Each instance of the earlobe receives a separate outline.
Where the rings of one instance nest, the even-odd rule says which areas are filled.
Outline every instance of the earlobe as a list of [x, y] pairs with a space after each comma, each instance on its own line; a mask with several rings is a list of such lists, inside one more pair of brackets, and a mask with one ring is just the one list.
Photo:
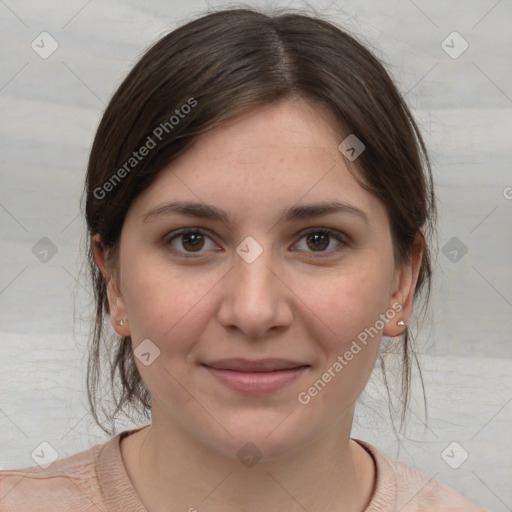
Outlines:
[[383, 336], [394, 337], [399, 336], [403, 333], [407, 326], [407, 322], [408, 316], [405, 312], [404, 313], [405, 309], [401, 303], [395, 301], [393, 302], [394, 308], [387, 310], [390, 311], [398, 311], [394, 317], [386, 324], [383, 330]]

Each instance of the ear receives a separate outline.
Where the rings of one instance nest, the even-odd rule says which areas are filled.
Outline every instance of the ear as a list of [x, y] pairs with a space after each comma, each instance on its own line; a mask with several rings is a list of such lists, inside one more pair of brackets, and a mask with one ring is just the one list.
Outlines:
[[117, 281], [117, 273], [113, 269], [109, 268], [107, 259], [108, 251], [102, 242], [99, 234], [96, 234], [92, 239], [93, 252], [96, 263], [107, 283], [107, 296], [109, 304], [110, 315], [110, 321], [115, 332], [121, 336], [129, 336], [130, 332], [128, 324], [128, 319], [125, 302], [120, 292], [119, 284]]
[[413, 244], [409, 261], [404, 263], [401, 267], [396, 270], [393, 280], [392, 290], [389, 303], [388, 308], [398, 312], [392, 322], [387, 323], [383, 331], [383, 336], [394, 337], [401, 335], [406, 327], [397, 325], [398, 321], [403, 320], [407, 326], [413, 311], [414, 295], [418, 278], [424, 251], [424, 241], [421, 235], [418, 233]]

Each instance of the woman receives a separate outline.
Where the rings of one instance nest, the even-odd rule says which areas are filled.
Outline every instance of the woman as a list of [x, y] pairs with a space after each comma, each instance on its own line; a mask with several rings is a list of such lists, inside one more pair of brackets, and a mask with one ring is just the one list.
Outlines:
[[[141, 406], [151, 424], [117, 434], [107, 442], [67, 458], [29, 468], [0, 472], [1, 510], [207, 511], [274, 510], [299, 511], [477, 511], [481, 509], [448, 487], [350, 436], [356, 401], [364, 389], [377, 359], [382, 336], [396, 339], [404, 355], [404, 402], [407, 406], [412, 352], [407, 328], [415, 300], [431, 280], [429, 241], [435, 218], [435, 202], [428, 159], [421, 136], [408, 109], [383, 66], [355, 39], [323, 19], [291, 13], [272, 16], [249, 9], [232, 9], [206, 15], [166, 35], [146, 52], [113, 96], [100, 123], [90, 155], [85, 191], [91, 270], [96, 299], [96, 317], [88, 375], [90, 408], [100, 427], [98, 408], [102, 350], [110, 350], [112, 384], [117, 374], [122, 384], [115, 411], [102, 411], [112, 418], [127, 405]], [[108, 316], [118, 338], [111, 340], [105, 335], [104, 316]]]

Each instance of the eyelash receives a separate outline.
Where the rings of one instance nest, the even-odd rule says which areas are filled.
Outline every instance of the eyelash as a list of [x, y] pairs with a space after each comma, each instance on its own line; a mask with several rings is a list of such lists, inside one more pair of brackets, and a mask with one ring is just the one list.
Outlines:
[[[333, 238], [342, 245], [336, 249], [328, 251], [320, 251], [316, 253], [313, 251], [304, 251], [317, 255], [314, 257], [324, 257], [329, 256], [333, 253], [341, 252], [348, 244], [342, 233], [332, 229], [324, 227], [319, 227], [317, 228], [313, 228], [301, 233], [299, 241], [311, 234], [316, 234], [327, 235]], [[192, 234], [199, 234], [212, 239], [206, 232], [199, 228], [186, 228], [184, 229], [169, 233], [163, 240], [163, 244], [168, 247], [169, 251], [185, 258], [199, 258], [203, 253], [199, 252], [195, 253], [190, 253], [179, 251], [171, 247], [172, 242], [179, 237]]]

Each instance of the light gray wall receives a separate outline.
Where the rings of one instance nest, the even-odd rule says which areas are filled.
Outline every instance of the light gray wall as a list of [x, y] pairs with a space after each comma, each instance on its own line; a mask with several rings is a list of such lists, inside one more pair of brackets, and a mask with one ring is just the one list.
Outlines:
[[[313, 2], [318, 11], [364, 37], [385, 60], [419, 120], [431, 152], [440, 206], [439, 245], [431, 312], [420, 339], [430, 418], [427, 428], [423, 423], [418, 382], [407, 436], [398, 444], [392, 434], [381, 381], [375, 376], [361, 400], [353, 434], [451, 486], [485, 508], [498, 512], [512, 510], [512, 339], [512, 290], [511, 267], [512, 243], [512, 178], [511, 163], [512, 105], [512, 6], [510, 0], [432, 1], [420, 0]], [[0, 186], [0, 468], [35, 465], [30, 453], [43, 441], [49, 442], [62, 458], [107, 439], [88, 415], [83, 387], [90, 297], [89, 285], [79, 274], [82, 257], [84, 228], [79, 209], [79, 198], [90, 146], [104, 107], [117, 86], [146, 46], [175, 26], [208, 9], [207, 2], [155, 0], [137, 1], [102, 0], [65, 2], [8, 0], [0, 3], [0, 145], [1, 151]], [[51, 50], [52, 41], [40, 32], [47, 31], [59, 46], [48, 58], [42, 58], [31, 46], [32, 41], [40, 53]], [[455, 466], [468, 452], [468, 458], [455, 470]], [[209, 0], [212, 7], [225, 5]], [[132, 424], [119, 424], [119, 430]]]

